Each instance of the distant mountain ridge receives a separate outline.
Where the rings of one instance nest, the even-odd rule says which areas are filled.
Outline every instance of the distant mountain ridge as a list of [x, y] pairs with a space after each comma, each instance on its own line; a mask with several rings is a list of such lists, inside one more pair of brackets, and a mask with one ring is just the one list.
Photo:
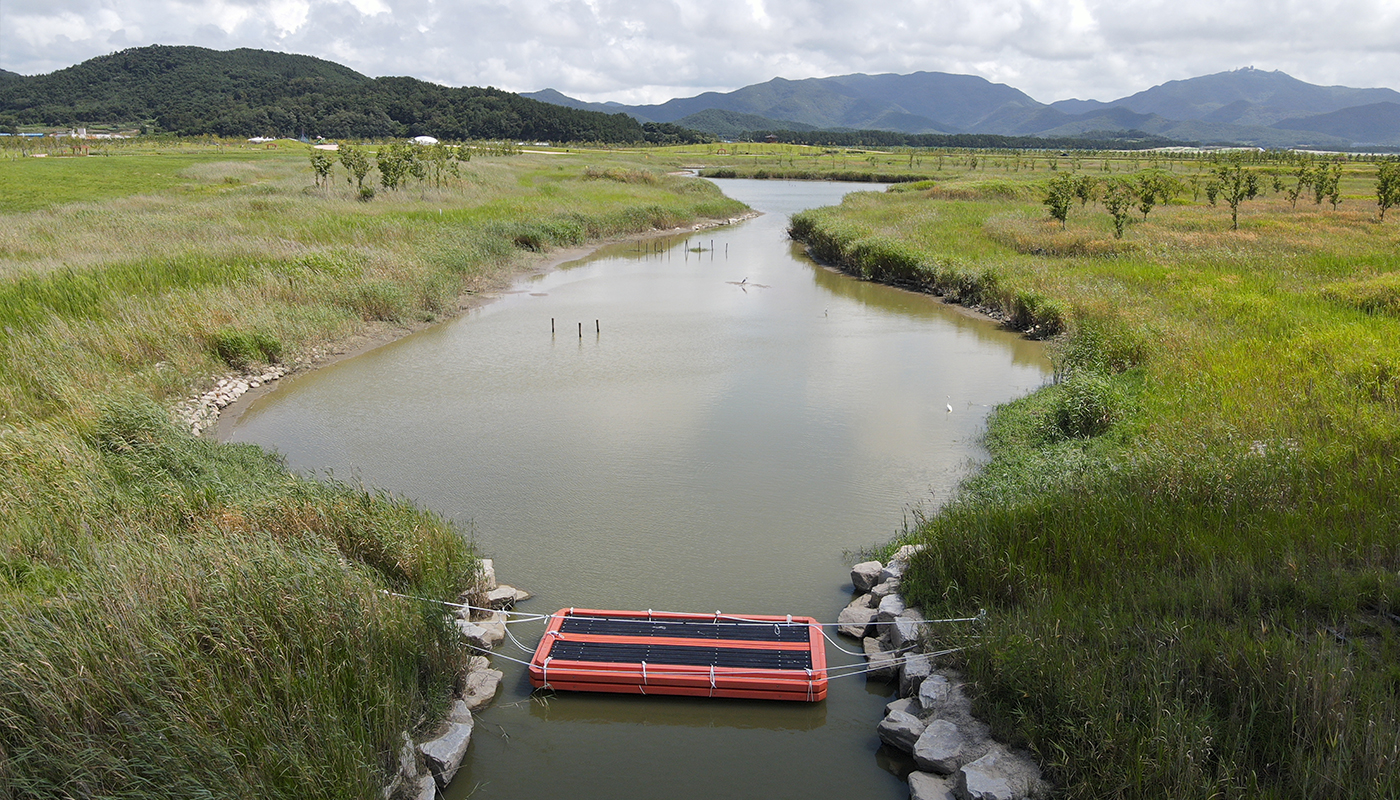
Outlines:
[[1044, 105], [1015, 88], [973, 76], [931, 72], [872, 75], [859, 74], [799, 80], [776, 79], [725, 93], [711, 92], [652, 105], [598, 104], [575, 100], [550, 89], [523, 95], [540, 101], [614, 113], [622, 111], [642, 121], [677, 122], [718, 135], [733, 136], [733, 125], [703, 115], [713, 110], [753, 116], [775, 123], [749, 129], [778, 129], [795, 123], [815, 129], [867, 129], [914, 133], [977, 133], [1013, 136], [1078, 137], [1090, 132], [1135, 130], [1176, 140], [1286, 148], [1347, 149], [1357, 147], [1400, 147], [1400, 92], [1385, 88], [1324, 87], [1303, 82], [1286, 74], [1246, 68], [1162, 84], [1114, 101], [1064, 100]]

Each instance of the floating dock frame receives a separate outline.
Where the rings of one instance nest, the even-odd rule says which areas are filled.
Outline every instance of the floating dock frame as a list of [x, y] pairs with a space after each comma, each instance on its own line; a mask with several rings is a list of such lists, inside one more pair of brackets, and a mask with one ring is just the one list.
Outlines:
[[553, 614], [529, 665], [530, 682], [535, 688], [651, 695], [666, 695], [785, 700], [815, 702], [827, 697], [827, 675], [824, 638], [816, 621], [809, 617], [741, 615], [579, 609], [569, 608]]

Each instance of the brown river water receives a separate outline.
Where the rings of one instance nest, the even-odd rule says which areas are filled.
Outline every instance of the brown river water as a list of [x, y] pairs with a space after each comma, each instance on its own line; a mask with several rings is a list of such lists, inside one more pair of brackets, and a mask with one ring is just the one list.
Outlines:
[[[933, 510], [986, 455], [978, 441], [991, 407], [1042, 386], [1050, 374], [1043, 347], [929, 297], [859, 281], [814, 264], [785, 234], [788, 213], [836, 202], [862, 184], [726, 180], [723, 190], [766, 214], [738, 225], [650, 242], [615, 245], [518, 286], [464, 316], [339, 363], [287, 379], [243, 413], [229, 438], [279, 450], [294, 470], [359, 481], [413, 500], [457, 521], [496, 566], [500, 580], [535, 593], [519, 610], [545, 614], [565, 607], [804, 615], [831, 622], [850, 598], [848, 567], [859, 550], [889, 541], [915, 512]], [[905, 798], [904, 762], [881, 750], [874, 729], [892, 689], [860, 678], [833, 679], [827, 700], [817, 704], [600, 695], [533, 697], [523, 667], [496, 657], [507, 677], [495, 704], [481, 712], [467, 761], [447, 796], [520, 800], [666, 798]], [[521, 642], [533, 647], [543, 624], [513, 626]], [[860, 660], [828, 646], [832, 667]], [[507, 641], [500, 655], [529, 659]]]

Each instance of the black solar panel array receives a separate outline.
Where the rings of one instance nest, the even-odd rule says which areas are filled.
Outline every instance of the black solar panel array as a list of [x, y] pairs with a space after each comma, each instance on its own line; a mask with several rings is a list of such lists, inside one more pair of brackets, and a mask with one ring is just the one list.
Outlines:
[[743, 669], [763, 669], [806, 670], [811, 668], [811, 653], [807, 650], [787, 650], [722, 648], [702, 646], [660, 645], [647, 643], [623, 644], [573, 641], [558, 639], [553, 644], [549, 652], [552, 659], [593, 662], [628, 663], [640, 663], [644, 661], [649, 665], [675, 665], [729, 667]]
[[568, 615], [560, 626], [563, 633], [620, 636], [684, 638], [720, 640], [735, 640], [764, 642], [801, 643], [809, 640], [808, 628], [806, 624], [781, 622], [775, 623], [747, 622], [727, 620], [711, 621], [592, 616], [588, 615]]

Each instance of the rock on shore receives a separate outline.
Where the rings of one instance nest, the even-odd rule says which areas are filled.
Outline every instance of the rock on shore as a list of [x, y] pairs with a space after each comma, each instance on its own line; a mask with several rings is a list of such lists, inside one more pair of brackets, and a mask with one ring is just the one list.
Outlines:
[[923, 548], [906, 544], [886, 565], [876, 561], [858, 563], [850, 575], [857, 595], [841, 614], [839, 632], [862, 641], [868, 662], [868, 680], [897, 682], [899, 699], [887, 705], [886, 714], [877, 727], [879, 738], [888, 746], [910, 754], [917, 768], [908, 778], [911, 800], [1022, 800], [1044, 796], [1049, 791], [1029, 753], [1013, 750], [992, 740], [987, 725], [971, 715], [971, 703], [956, 672], [936, 669], [931, 654], [935, 649], [929, 627], [918, 608], [908, 607], [897, 588], [911, 558]]
[[476, 720], [474, 714], [484, 709], [494, 700], [504, 676], [503, 672], [491, 668], [487, 653], [504, 638], [507, 613], [487, 603], [487, 596], [493, 597], [499, 606], [508, 601], [510, 607], [530, 596], [528, 592], [497, 584], [493, 561], [484, 558], [478, 582], [464, 594], [454, 612], [453, 621], [462, 636], [463, 644], [477, 653], [469, 658], [466, 666], [455, 681], [453, 706], [446, 718], [431, 735], [415, 743], [405, 735], [405, 743], [399, 757], [399, 769], [381, 793], [382, 800], [435, 800], [456, 776], [467, 754]]
[[176, 415], [188, 427], [191, 433], [196, 436], [217, 425], [221, 411], [249, 391], [278, 380], [285, 376], [288, 370], [281, 365], [273, 365], [263, 371], [219, 378], [212, 389], [198, 396], [184, 401], [176, 406]]

